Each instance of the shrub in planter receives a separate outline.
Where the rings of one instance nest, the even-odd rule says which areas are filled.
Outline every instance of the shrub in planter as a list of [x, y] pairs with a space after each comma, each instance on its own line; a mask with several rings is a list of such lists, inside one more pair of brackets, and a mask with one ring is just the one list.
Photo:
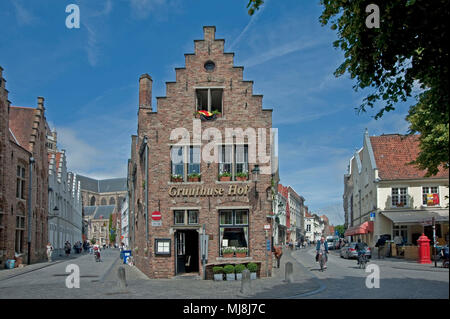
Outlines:
[[172, 175], [171, 178], [172, 182], [183, 182], [183, 177], [180, 175]]
[[222, 281], [223, 279], [224, 268], [220, 266], [215, 266], [213, 267], [214, 279], [216, 281]]
[[250, 271], [251, 279], [256, 279], [257, 275], [257, 271], [258, 267], [256, 263], [250, 263], [247, 265], [247, 269]]
[[222, 253], [224, 258], [229, 258], [234, 256], [234, 251], [236, 250], [232, 247], [226, 247], [228, 248], [223, 248]]
[[230, 173], [226, 172], [219, 174], [219, 180], [222, 181], [231, 181], [231, 177], [232, 175]]
[[242, 272], [246, 269], [245, 265], [241, 264], [237, 264], [235, 267], [236, 279], [238, 280], [242, 280]]
[[241, 258], [245, 258], [247, 256], [248, 248], [244, 247], [240, 247], [236, 249], [236, 257]]
[[235, 280], [235, 276], [234, 272], [235, 268], [233, 265], [227, 265], [224, 267], [224, 271], [226, 275], [226, 280], [231, 281], [231, 280]]
[[201, 175], [196, 173], [192, 173], [188, 175], [188, 182], [199, 182], [200, 180]]
[[236, 179], [239, 181], [247, 181], [248, 179], [248, 173], [244, 172], [241, 172], [236, 174]]

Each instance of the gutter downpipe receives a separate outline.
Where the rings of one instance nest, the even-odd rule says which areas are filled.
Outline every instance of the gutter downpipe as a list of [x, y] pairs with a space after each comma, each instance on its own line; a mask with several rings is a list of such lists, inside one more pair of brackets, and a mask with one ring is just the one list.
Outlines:
[[31, 251], [32, 229], [32, 194], [33, 170], [33, 166], [35, 162], [35, 160], [33, 156], [31, 156], [29, 160], [29, 171], [28, 200], [28, 255], [27, 262], [29, 266], [31, 263]]
[[146, 217], [146, 239], [148, 243], [149, 235], [148, 216], [148, 146], [147, 144], [148, 140], [146, 136], [144, 137], [145, 149], [145, 166], [146, 178], [145, 197]]

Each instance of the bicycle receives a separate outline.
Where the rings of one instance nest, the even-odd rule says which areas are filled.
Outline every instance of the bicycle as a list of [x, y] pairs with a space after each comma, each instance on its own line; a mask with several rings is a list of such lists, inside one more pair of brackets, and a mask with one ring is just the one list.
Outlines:
[[359, 268], [361, 269], [365, 269], [368, 261], [368, 257], [366, 255], [366, 250], [362, 251], [358, 257]]
[[326, 256], [324, 254], [320, 253], [319, 254], [319, 262], [321, 271], [323, 272], [325, 268], [324, 267], [326, 260]]

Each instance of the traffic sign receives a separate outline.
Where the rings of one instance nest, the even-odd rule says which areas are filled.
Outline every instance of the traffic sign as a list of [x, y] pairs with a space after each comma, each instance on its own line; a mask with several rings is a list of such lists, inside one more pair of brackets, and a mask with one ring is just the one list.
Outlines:
[[151, 217], [153, 221], [157, 221], [161, 220], [161, 213], [158, 211], [154, 211], [153, 213], [152, 211]]
[[265, 230], [270, 230], [271, 226], [270, 228], [270, 224], [265, 224], [264, 227]]
[[270, 249], [271, 247], [271, 243], [270, 239], [267, 239], [266, 246], [267, 251], [268, 251], [272, 250]]

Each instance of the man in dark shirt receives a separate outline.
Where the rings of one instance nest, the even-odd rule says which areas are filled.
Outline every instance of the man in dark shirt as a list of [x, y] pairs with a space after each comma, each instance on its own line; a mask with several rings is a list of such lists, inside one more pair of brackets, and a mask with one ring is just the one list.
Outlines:
[[377, 242], [375, 246], [376, 247], [378, 247], [378, 259], [384, 258], [384, 248], [386, 240], [384, 237], [385, 236], [380, 236], [380, 237]]

